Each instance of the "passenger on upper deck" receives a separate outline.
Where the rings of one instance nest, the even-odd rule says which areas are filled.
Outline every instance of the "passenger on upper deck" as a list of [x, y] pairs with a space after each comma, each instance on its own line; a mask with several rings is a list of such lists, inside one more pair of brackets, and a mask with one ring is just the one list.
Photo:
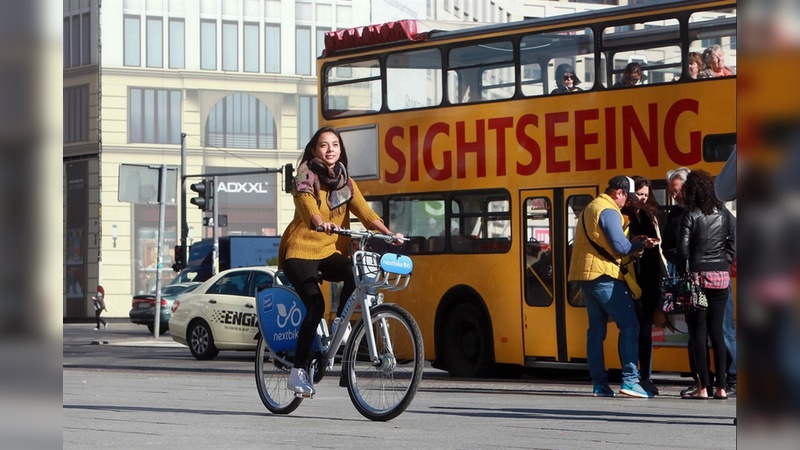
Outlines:
[[577, 87], [582, 81], [578, 78], [572, 65], [565, 63], [556, 67], [555, 80], [557, 87], [551, 91], [551, 94], [555, 94], [581, 91], [584, 89]]
[[692, 79], [697, 79], [700, 72], [705, 66], [703, 59], [701, 54], [697, 52], [690, 52], [688, 65], [689, 69], [689, 74]]
[[734, 75], [733, 70], [724, 65], [724, 55], [722, 49], [717, 43], [703, 50], [703, 58], [705, 65], [696, 78], [709, 78], [729, 76]]
[[640, 85], [646, 80], [641, 65], [635, 62], [631, 62], [625, 67], [622, 78], [612, 86], [613, 88], [628, 87]]

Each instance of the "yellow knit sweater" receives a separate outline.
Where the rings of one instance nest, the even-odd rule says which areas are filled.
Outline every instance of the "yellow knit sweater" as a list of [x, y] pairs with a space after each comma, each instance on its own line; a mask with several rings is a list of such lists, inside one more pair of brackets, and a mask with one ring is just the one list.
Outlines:
[[[321, 260], [337, 252], [342, 253], [340, 248], [347, 248], [348, 238], [334, 234], [330, 235], [316, 231], [311, 220], [312, 215], [319, 214], [324, 222], [331, 222], [342, 228], [349, 228], [349, 217], [350, 213], [354, 214], [365, 227], [370, 228], [373, 221], [382, 219], [369, 206], [359, 189], [355, 181], [352, 181], [353, 193], [352, 199], [345, 207], [332, 211], [328, 207], [327, 202], [328, 188], [324, 185], [320, 187], [320, 197], [319, 202], [312, 194], [304, 193], [294, 195], [295, 213], [293, 220], [287, 227], [282, 236], [279, 252], [279, 267], [283, 267], [283, 260], [295, 258], [310, 260]], [[344, 244], [337, 247], [338, 240], [347, 240]]]

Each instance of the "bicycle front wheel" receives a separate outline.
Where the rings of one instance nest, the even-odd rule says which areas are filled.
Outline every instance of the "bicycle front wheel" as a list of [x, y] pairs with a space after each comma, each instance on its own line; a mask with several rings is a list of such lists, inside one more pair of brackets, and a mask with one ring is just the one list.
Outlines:
[[291, 368], [273, 357], [262, 336], [258, 340], [255, 364], [255, 377], [259, 395], [263, 403], [269, 411], [275, 414], [288, 414], [296, 410], [303, 399], [296, 397], [292, 391], [287, 388], [287, 383]]
[[358, 321], [353, 328], [342, 358], [344, 378], [351, 400], [358, 411], [370, 420], [379, 421], [391, 420], [403, 412], [414, 398], [423, 374], [424, 356], [422, 336], [417, 324], [411, 315], [404, 309], [394, 304], [382, 304], [371, 309], [372, 332], [375, 339], [379, 360], [371, 362], [367, 345], [366, 328], [363, 319]]

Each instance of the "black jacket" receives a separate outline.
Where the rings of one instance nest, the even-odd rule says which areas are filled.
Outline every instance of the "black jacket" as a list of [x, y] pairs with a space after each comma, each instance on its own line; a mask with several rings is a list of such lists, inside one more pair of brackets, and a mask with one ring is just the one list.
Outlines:
[[699, 209], [683, 214], [678, 232], [677, 251], [677, 262], [679, 273], [709, 271], [725, 271], [729, 270], [736, 253], [735, 236], [735, 218], [724, 206], [721, 211], [717, 210], [708, 215], [703, 214]]

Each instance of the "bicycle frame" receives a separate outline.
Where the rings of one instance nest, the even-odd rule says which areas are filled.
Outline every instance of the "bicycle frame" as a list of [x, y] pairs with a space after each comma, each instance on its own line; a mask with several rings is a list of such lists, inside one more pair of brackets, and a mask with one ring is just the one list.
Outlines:
[[[358, 248], [352, 255], [356, 285], [353, 293], [345, 302], [337, 322], [339, 326], [331, 336], [324, 318], [318, 325], [313, 356], [309, 369], [309, 378], [316, 383], [333, 367], [334, 358], [344, 340], [353, 314], [360, 311], [362, 317], [352, 325], [352, 334], [343, 349], [340, 386], [346, 387], [352, 403], [362, 415], [374, 421], [386, 421], [395, 418], [405, 410], [413, 399], [421, 382], [424, 364], [424, 346], [419, 328], [413, 317], [399, 305], [383, 303], [383, 294], [378, 290], [400, 290], [408, 285], [413, 264], [409, 257], [392, 253], [381, 254], [366, 250], [367, 240], [377, 237], [391, 243], [398, 238], [367, 231], [333, 230], [338, 234], [351, 236], [359, 243]], [[276, 414], [288, 414], [295, 410], [303, 400], [314, 395], [298, 394], [288, 383], [291, 369], [294, 365], [292, 358], [304, 306], [295, 292], [282, 286], [260, 291], [257, 295], [259, 326], [262, 332], [258, 341], [256, 363], [256, 383], [260, 397], [267, 409]]]
[[[381, 254], [365, 250], [368, 241], [373, 238], [381, 239], [387, 242], [393, 242], [397, 239], [393, 236], [368, 231], [362, 232], [350, 230], [334, 230], [335, 233], [356, 238], [359, 243], [359, 249], [352, 254], [354, 276], [356, 281], [356, 288], [347, 301], [342, 311], [341, 324], [323, 352], [323, 358], [329, 361], [333, 360], [346, 332], [346, 327], [356, 310], [355, 306], [360, 300], [362, 319], [366, 328], [366, 337], [370, 360], [376, 365], [381, 364], [376, 345], [370, 310], [373, 307], [383, 303], [383, 294], [378, 292], [378, 289], [391, 290], [399, 290], [406, 287], [410, 279], [412, 264], [410, 258], [392, 253]], [[386, 323], [381, 323], [382, 338], [386, 345], [391, 346], [386, 330]], [[398, 262], [391, 262], [394, 257]], [[398, 265], [404, 265], [398, 269]]]
[[[332, 362], [346, 334], [347, 325], [359, 306], [366, 329], [366, 339], [370, 359], [376, 366], [382, 363], [377, 348], [372, 321], [371, 308], [383, 303], [383, 294], [377, 290], [397, 290], [405, 288], [408, 284], [413, 266], [410, 258], [392, 253], [381, 254], [365, 250], [368, 240], [375, 238], [391, 243], [397, 239], [393, 236], [368, 231], [334, 230], [335, 233], [352, 237], [359, 242], [359, 249], [352, 253], [353, 271], [356, 282], [356, 288], [346, 302], [341, 315], [341, 325], [333, 336], [329, 335], [326, 320], [322, 320], [317, 330], [318, 337], [316, 347], [321, 353], [324, 360]], [[267, 344], [276, 359], [287, 366], [293, 365], [286, 355], [275, 349], [289, 350], [276, 345], [271, 339], [274, 335], [273, 331], [262, 318], [261, 314], [265, 306], [259, 298], [259, 326]], [[291, 291], [296, 299], [291, 299], [292, 305], [284, 321], [299, 308], [305, 309], [296, 293]], [[382, 340], [386, 346], [392, 347], [388, 337], [386, 323], [380, 324]]]

